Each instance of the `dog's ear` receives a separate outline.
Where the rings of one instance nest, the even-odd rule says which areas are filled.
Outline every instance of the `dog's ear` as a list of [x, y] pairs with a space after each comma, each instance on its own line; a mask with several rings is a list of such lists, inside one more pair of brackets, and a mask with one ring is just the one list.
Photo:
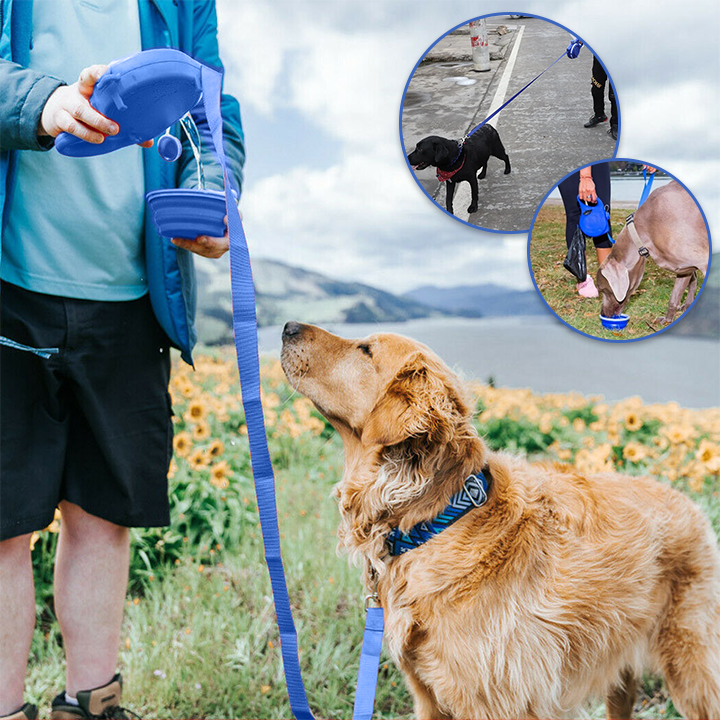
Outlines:
[[435, 141], [433, 146], [434, 154], [434, 165], [441, 165], [448, 161], [448, 149], [443, 143]]
[[457, 387], [457, 382], [439, 362], [418, 352], [409, 359], [391, 381], [371, 412], [362, 433], [363, 445], [376, 445], [391, 446], [413, 437], [422, 437], [434, 442], [448, 442], [458, 422], [469, 414], [468, 407]]
[[626, 267], [616, 259], [612, 258], [608, 258], [603, 264], [599, 271], [605, 278], [608, 282], [615, 298], [618, 302], [622, 302], [626, 298], [629, 287], [629, 273]]

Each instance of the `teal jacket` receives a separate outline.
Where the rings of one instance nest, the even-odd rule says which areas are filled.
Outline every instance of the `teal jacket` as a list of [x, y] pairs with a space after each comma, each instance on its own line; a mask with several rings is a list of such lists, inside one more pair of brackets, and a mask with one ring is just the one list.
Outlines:
[[[7, 222], [6, 212], [13, 189], [16, 154], [18, 150], [46, 151], [53, 147], [54, 139], [37, 137], [37, 127], [46, 100], [63, 81], [27, 69], [32, 39], [32, 0], [0, 0], [0, 159], [0, 239]], [[192, 253], [176, 247], [158, 235], [150, 216], [146, 212], [145, 231], [145, 251], [150, 299], [157, 318], [173, 345], [179, 348], [185, 361], [192, 363], [192, 351], [197, 338], [195, 326], [196, 290]], [[142, 48], [171, 47], [181, 50], [204, 64], [221, 69], [217, 40], [217, 20], [214, 0], [138, 0]], [[143, 150], [146, 191], [175, 187], [193, 187], [196, 183], [195, 163], [191, 147], [177, 125], [172, 131], [183, 142], [183, 151], [178, 163], [166, 163], [154, 148]], [[239, 105], [233, 97], [223, 94], [221, 100], [225, 150], [232, 169], [238, 195], [241, 189], [245, 152]], [[207, 187], [223, 190], [222, 172], [214, 157], [206, 119], [201, 104], [191, 111], [203, 139], [202, 155]]]

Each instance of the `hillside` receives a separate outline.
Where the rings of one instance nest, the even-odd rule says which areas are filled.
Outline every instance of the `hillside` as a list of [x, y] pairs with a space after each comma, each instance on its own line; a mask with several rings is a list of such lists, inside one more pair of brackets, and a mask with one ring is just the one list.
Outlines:
[[[400, 297], [362, 283], [340, 281], [315, 272], [273, 260], [254, 259], [253, 272], [256, 289], [258, 320], [260, 326], [279, 325], [290, 319], [319, 324], [327, 323], [392, 322], [443, 315], [444, 312], [409, 298]], [[196, 263], [200, 292], [198, 312], [200, 341], [209, 344], [232, 343], [232, 313], [229, 280], [229, 263], [224, 259], [220, 261], [201, 261]]]
[[545, 314], [547, 310], [535, 290], [518, 291], [505, 287], [491, 284], [460, 286], [447, 288], [434, 286], [425, 286], [405, 293], [402, 297], [424, 303], [432, 307], [454, 314], [468, 317], [526, 315]]

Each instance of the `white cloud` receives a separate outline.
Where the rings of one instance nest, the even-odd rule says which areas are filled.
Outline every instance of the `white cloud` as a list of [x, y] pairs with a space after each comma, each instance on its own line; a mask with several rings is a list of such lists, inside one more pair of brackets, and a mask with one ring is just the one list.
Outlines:
[[[382, 3], [285, 1], [254, 3], [218, 0], [221, 50], [228, 72], [226, 87], [240, 98], [243, 106], [267, 117], [287, 108], [308, 121], [308, 145], [334, 138], [341, 148], [331, 165], [317, 169], [292, 165], [292, 152], [277, 173], [256, 180], [249, 172], [242, 204], [253, 253], [276, 258], [338, 276], [402, 290], [428, 282], [447, 285], [491, 281], [522, 287], [529, 285], [524, 235], [505, 237], [468, 228], [446, 216], [419, 191], [405, 165], [398, 132], [398, 116], [402, 92], [410, 71], [427, 46], [452, 26], [478, 14], [476, 2], [465, 0], [451, 4], [406, 2]], [[693, 34], [717, 31], [720, 15], [713, 3], [690, 0], [679, 14], [674, 0], [642, 0], [634, 3], [554, 2], [530, 1], [527, 9], [552, 18], [583, 35], [605, 62], [618, 88], [622, 115], [621, 155], [654, 162], [677, 175], [692, 190], [705, 209], [712, 228], [718, 226], [718, 98], [713, 43], [693, 45]], [[506, 10], [505, 3], [490, 0], [481, 7], [483, 12]]]

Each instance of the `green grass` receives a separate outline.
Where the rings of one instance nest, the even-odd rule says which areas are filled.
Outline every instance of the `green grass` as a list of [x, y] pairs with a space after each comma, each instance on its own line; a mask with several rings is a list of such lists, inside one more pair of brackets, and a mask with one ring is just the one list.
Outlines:
[[[237, 386], [226, 381], [232, 361], [215, 376], [203, 374], [201, 357], [194, 377], [204, 402], [224, 397], [230, 410], [223, 420], [216, 409], [207, 416], [214, 437], [222, 440], [233, 472], [228, 487], [214, 488], [205, 469], [189, 473], [186, 459], [179, 458], [173, 486], [173, 526], [155, 537], [146, 532], [134, 534], [135, 549], [119, 667], [126, 683], [124, 703], [146, 718], [289, 718], [291, 714], [284, 682], [277, 629], [248, 464], [247, 437], [240, 432], [244, 421], [237, 406]], [[267, 362], [263, 382], [267, 400], [273, 397], [275, 420], [268, 420], [269, 441], [275, 469], [283, 556], [299, 639], [301, 664], [311, 707], [321, 718], [351, 717], [364, 618], [361, 570], [336, 553], [337, 505], [330, 492], [342, 473], [342, 445], [336, 434], [322, 425], [314, 431], [296, 404], [299, 400]], [[540, 414], [532, 420], [509, 406], [502, 417], [484, 419], [479, 429], [489, 445], [534, 457], [552, 457], [549, 445], [580, 451], [586, 437], [605, 442], [606, 430], [589, 430], [601, 411], [589, 401], [568, 398], [564, 406], [542, 404], [538, 397], [519, 397], [517, 390], [487, 389], [489, 409], [506, 396], [526, 412], [536, 407]], [[65, 686], [62, 641], [52, 615], [50, 591], [38, 596], [38, 624], [33, 641], [26, 699], [38, 704], [45, 717], [52, 697]], [[382, 660], [375, 711], [376, 718], [411, 718], [413, 704], [399, 672], [386, 655]], [[639, 430], [623, 431], [614, 448], [616, 468], [635, 474], [650, 472], [660, 477], [662, 467], [673, 464], [658, 450], [652, 466], [635, 465], [622, 459], [622, 448], [629, 439], [652, 447], [661, 422], [647, 416]], [[637, 718], [678, 718], [658, 678], [647, 678], [634, 711]], [[700, 484], [678, 480], [676, 485], [700, 504], [720, 536], [720, 507], [717, 475], [707, 475]], [[696, 416], [707, 426], [697, 432], [677, 463], [692, 463], [696, 446], [705, 437], [717, 444], [720, 436], [710, 426], [715, 419]], [[33, 554], [36, 571], [52, 563], [50, 542], [57, 536], [45, 531]], [[221, 539], [221, 551], [183, 541], [196, 533], [195, 537]], [[590, 718], [604, 717], [604, 705], [598, 702], [587, 709]], [[181, 417], [190, 400], [176, 403], [179, 428], [188, 428]], [[140, 551], [153, 557], [152, 576], [138, 558]], [[545, 412], [552, 413], [552, 425], [540, 431], [539, 418]], [[289, 431], [297, 420], [305, 429], [294, 439]], [[211, 519], [222, 520], [218, 529], [207, 530]], [[580, 430], [572, 425], [582, 419]]]
[[[126, 688], [124, 703], [147, 718], [291, 718], [283, 676], [277, 629], [259, 527], [247, 535], [240, 552], [200, 571], [198, 563], [188, 559], [162, 580], [150, 584], [145, 594], [128, 599], [120, 663]], [[351, 717], [362, 634], [364, 599], [360, 570], [336, 553], [337, 506], [329, 492], [341, 473], [342, 452], [339, 440], [305, 436], [274, 448], [284, 560], [299, 639], [303, 674], [312, 708], [323, 717]], [[62, 646], [58, 631], [44, 626], [36, 631], [26, 696], [45, 710], [53, 697], [64, 685]], [[397, 669], [384, 658], [376, 704], [376, 717], [404, 717], [411, 713], [411, 701]], [[250, 484], [246, 491], [254, 499]]]
[[[541, 208], [531, 234], [530, 251], [531, 266], [539, 291], [553, 311], [568, 324], [584, 333], [603, 339], [626, 340], [645, 337], [665, 328], [659, 320], [666, 313], [675, 278], [673, 273], [660, 269], [651, 259], [646, 262], [644, 277], [639, 287], [631, 297], [624, 311], [631, 317], [624, 331], [613, 331], [603, 328], [599, 319], [601, 304], [600, 299], [581, 298], [576, 290], [576, 279], [562, 265], [567, 252], [565, 240], [565, 214], [562, 206], [546, 205]], [[611, 214], [613, 237], [617, 237], [624, 224], [629, 211], [622, 209], [612, 209]], [[587, 241], [587, 273], [595, 280], [598, 268], [597, 258], [592, 242]], [[698, 275], [698, 290], [702, 284], [702, 274]]]

